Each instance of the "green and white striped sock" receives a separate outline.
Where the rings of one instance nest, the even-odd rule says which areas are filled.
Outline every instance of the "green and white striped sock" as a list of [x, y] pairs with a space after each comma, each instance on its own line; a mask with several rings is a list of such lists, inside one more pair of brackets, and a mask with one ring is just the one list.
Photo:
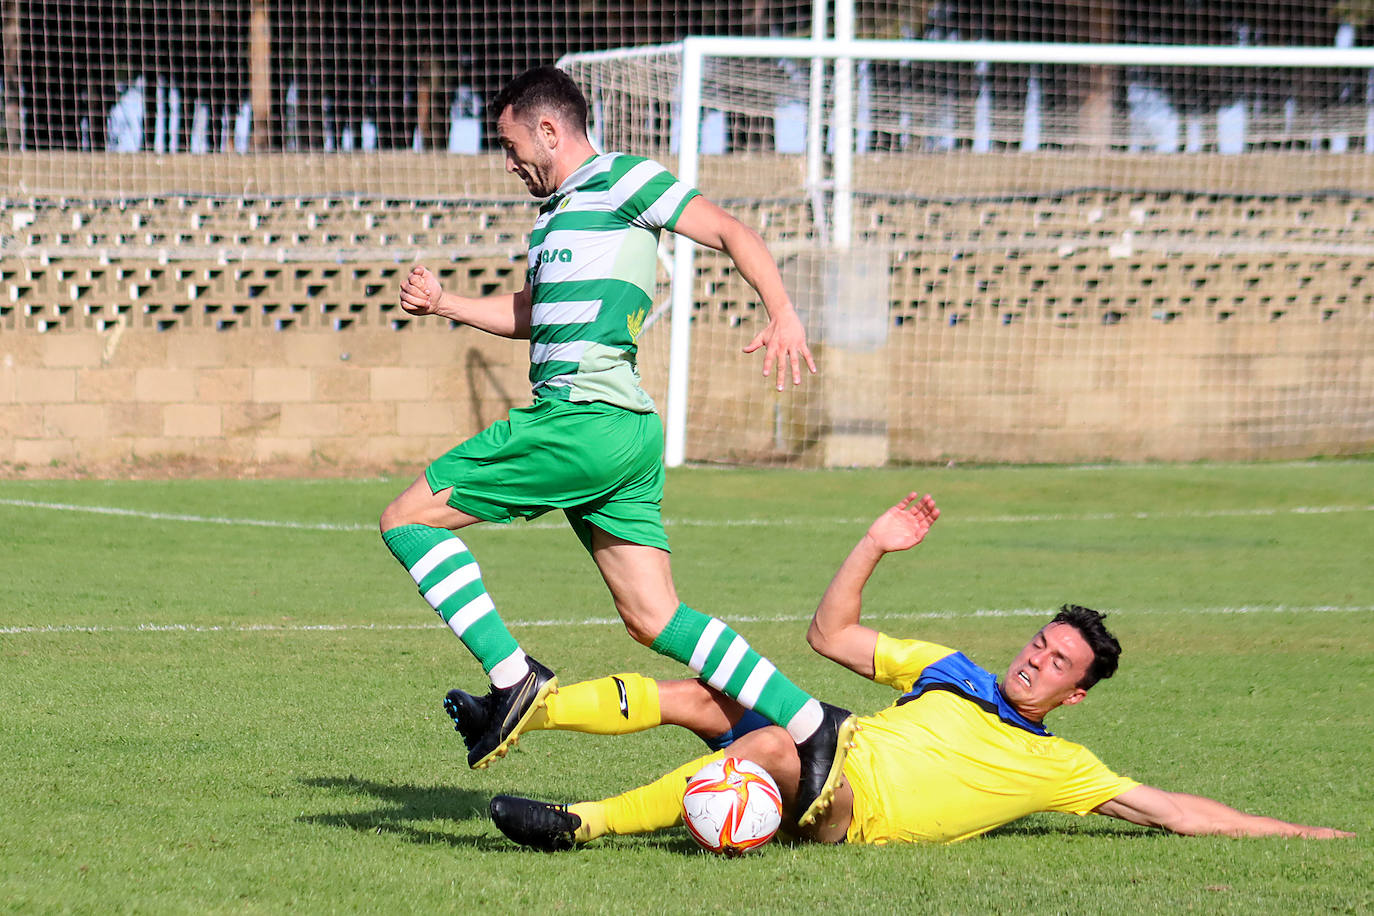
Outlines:
[[795, 685], [722, 621], [680, 604], [673, 617], [651, 646], [654, 651], [685, 664], [713, 687], [786, 729], [798, 744], [812, 735], [821, 724], [822, 712], [819, 702]]
[[507, 687], [519, 680], [528, 669], [524, 653], [501, 619], [482, 581], [478, 564], [462, 540], [450, 530], [412, 524], [393, 528], [383, 533], [384, 540], [396, 559], [407, 569], [423, 597], [468, 648], [497, 687]]

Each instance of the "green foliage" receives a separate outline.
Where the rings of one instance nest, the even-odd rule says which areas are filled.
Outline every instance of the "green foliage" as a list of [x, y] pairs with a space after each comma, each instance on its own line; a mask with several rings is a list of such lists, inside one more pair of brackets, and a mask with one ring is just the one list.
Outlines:
[[[1159, 786], [1210, 795], [1246, 809], [1360, 832], [1354, 841], [1181, 839], [1102, 818], [1038, 815], [955, 847], [835, 848], [776, 844], [737, 862], [699, 854], [684, 831], [607, 841], [564, 855], [529, 854], [506, 843], [485, 817], [487, 799], [501, 791], [567, 801], [621, 792], [700, 752], [694, 737], [668, 728], [622, 738], [536, 733], [487, 771], [471, 772], [438, 701], [449, 686], [481, 687], [481, 671], [425, 607], [375, 534], [375, 515], [405, 481], [1, 482], [0, 619], [0, 909], [11, 912], [401, 912], [546, 913], [1151, 911], [1368, 912], [1374, 905], [1374, 799], [1367, 775], [1374, 739], [1373, 463], [1328, 463], [834, 472], [684, 470], [670, 475], [667, 511], [679, 592], [692, 605], [733, 620], [760, 650], [818, 696], [868, 710], [890, 701], [890, 692], [845, 673], [805, 648], [804, 625], [831, 573], [871, 518], [908, 488], [934, 492], [944, 514], [924, 546], [884, 562], [866, 592], [866, 612], [877, 627], [956, 645], [996, 672], [1058, 604], [1077, 601], [1105, 611], [1126, 648], [1120, 673], [1048, 723], [1055, 732], [1089, 745], [1114, 769]], [[630, 641], [619, 625], [595, 570], [559, 519], [465, 534], [514, 633], [567, 682], [625, 669], [678, 677], [682, 670]]]

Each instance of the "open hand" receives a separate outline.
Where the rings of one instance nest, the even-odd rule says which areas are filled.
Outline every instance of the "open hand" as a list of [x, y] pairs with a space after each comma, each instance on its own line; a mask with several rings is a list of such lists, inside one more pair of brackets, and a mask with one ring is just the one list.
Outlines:
[[911, 492], [877, 519], [870, 527], [866, 535], [884, 552], [907, 550], [919, 544], [941, 514], [930, 494], [919, 497], [916, 492]]
[[800, 385], [802, 380], [801, 365], [804, 360], [812, 375], [817, 371], [813, 357], [806, 343], [805, 329], [795, 310], [788, 308], [771, 317], [768, 325], [744, 348], [744, 353], [751, 353], [762, 347], [767, 348], [762, 372], [765, 377], [771, 376], [776, 365], [776, 387], [780, 392], [784, 388], [786, 370], [790, 366], [793, 385]]
[[1355, 833], [1339, 829], [1314, 826], [1298, 825], [1297, 836], [1307, 839], [1339, 839], [1356, 837]]

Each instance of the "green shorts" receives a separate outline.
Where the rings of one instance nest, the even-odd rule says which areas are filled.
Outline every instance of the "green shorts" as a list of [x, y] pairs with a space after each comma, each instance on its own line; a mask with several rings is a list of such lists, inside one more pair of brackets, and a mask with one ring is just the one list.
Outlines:
[[553, 509], [562, 509], [586, 550], [591, 551], [591, 525], [629, 542], [669, 550], [661, 518], [661, 504], [664, 484], [662, 423], [656, 413], [642, 414], [601, 403], [581, 404], [542, 398], [529, 407], [512, 409], [507, 419], [495, 423], [434, 461], [424, 472], [432, 493], [451, 487], [448, 505], [486, 521], [506, 523], [516, 518], [533, 519]]

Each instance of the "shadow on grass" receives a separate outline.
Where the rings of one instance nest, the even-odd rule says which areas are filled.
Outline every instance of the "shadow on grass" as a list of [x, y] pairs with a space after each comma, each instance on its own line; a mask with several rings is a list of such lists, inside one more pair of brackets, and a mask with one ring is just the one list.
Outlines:
[[1036, 820], [1015, 821], [989, 831], [982, 836], [986, 838], [1009, 837], [1051, 837], [1055, 836], [1074, 837], [1144, 838], [1161, 836], [1161, 831], [1113, 821], [1106, 818], [1095, 818], [1087, 823], [1076, 822], [1063, 824]]
[[[502, 836], [488, 818], [489, 795], [445, 786], [384, 783], [352, 776], [344, 777], [324, 777], [302, 780], [303, 785], [346, 795], [368, 795], [385, 803], [370, 811], [300, 816], [298, 822], [363, 832], [399, 835], [417, 844], [444, 844], [454, 847], [489, 850], [524, 851]], [[1142, 838], [1158, 836], [1161, 832], [1099, 818], [1087, 823], [1060, 823], [1033, 817], [1001, 826], [984, 835], [988, 837]], [[667, 831], [635, 838], [630, 845], [681, 855], [703, 855], [703, 850], [683, 831]], [[487, 830], [480, 836], [461, 836], [440, 830], [416, 827], [416, 821], [480, 821]], [[792, 844], [798, 841], [779, 838], [784, 843]]]
[[632, 837], [606, 837], [592, 845], [610, 849], [612, 844], [617, 843], [641, 849], [649, 849], [672, 854], [692, 856], [707, 856], [712, 855], [696, 842], [684, 829], [679, 828]]
[[[443, 844], [457, 848], [505, 851], [538, 855], [516, 845], [501, 835], [489, 819], [489, 795], [451, 787], [385, 783], [349, 776], [345, 777], [324, 777], [301, 780], [303, 785], [348, 796], [367, 795], [386, 803], [371, 810], [345, 813], [304, 815], [296, 819], [301, 823], [372, 833], [397, 835], [418, 844]], [[684, 830], [673, 830], [633, 838], [627, 845], [681, 855], [705, 855], [704, 851]], [[479, 821], [487, 830], [483, 836], [462, 835], [415, 826], [416, 822], [441, 821]], [[593, 848], [606, 848], [606, 843], [596, 843]]]
[[484, 822], [496, 834], [495, 828], [490, 825], [488, 811], [489, 795], [482, 793], [442, 786], [423, 786], [411, 784], [390, 784], [350, 776], [346, 777], [324, 777], [302, 780], [303, 785], [349, 795], [370, 795], [386, 804], [373, 810], [334, 814], [302, 815], [297, 822], [367, 832], [400, 835], [418, 844], [441, 843], [456, 847], [489, 849], [510, 848], [509, 842], [499, 835], [459, 836], [439, 830], [416, 827], [415, 822], [447, 820]]

